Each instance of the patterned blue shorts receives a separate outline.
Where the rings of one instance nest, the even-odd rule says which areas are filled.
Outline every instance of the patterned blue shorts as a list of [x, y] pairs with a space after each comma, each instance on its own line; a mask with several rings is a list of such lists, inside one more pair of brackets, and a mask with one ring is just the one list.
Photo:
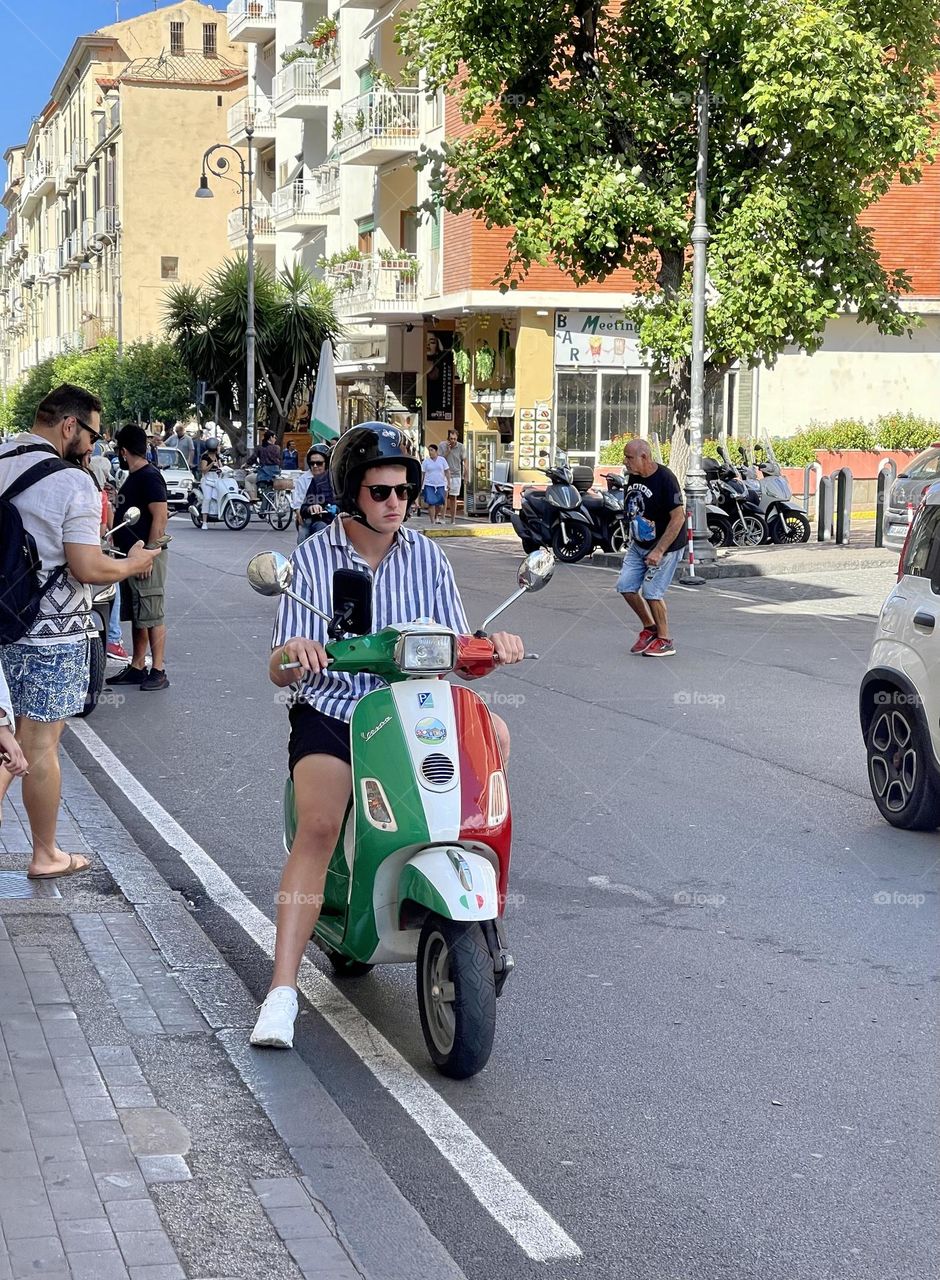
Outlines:
[[89, 678], [88, 643], [83, 640], [44, 646], [16, 643], [0, 647], [0, 658], [9, 686], [15, 716], [41, 722], [56, 722], [76, 715], [83, 709]]

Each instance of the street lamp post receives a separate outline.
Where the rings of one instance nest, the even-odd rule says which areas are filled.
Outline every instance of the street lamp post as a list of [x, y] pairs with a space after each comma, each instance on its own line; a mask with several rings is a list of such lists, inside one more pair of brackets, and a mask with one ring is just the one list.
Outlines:
[[[195, 194], [197, 198], [213, 198], [213, 191], [208, 187], [207, 175], [211, 174], [235, 183], [241, 195], [241, 210], [246, 216], [247, 254], [246, 394], [245, 410], [246, 444], [249, 450], [255, 447], [255, 273], [254, 246], [254, 198], [252, 154], [253, 122], [249, 114], [246, 125], [247, 163], [239, 150], [230, 144], [215, 144], [204, 152], [200, 185]], [[223, 152], [232, 152], [238, 160], [241, 179], [240, 183], [228, 175], [231, 162]]]
[[703, 58], [700, 83], [697, 99], [698, 139], [694, 225], [691, 236], [693, 251], [692, 333], [689, 439], [690, 458], [686, 476], [686, 499], [693, 516], [693, 549], [697, 563], [713, 562], [716, 556], [708, 537], [706, 509], [707, 488], [702, 463], [704, 421], [707, 248], [710, 237], [707, 222], [707, 184], [709, 97], [707, 58]]

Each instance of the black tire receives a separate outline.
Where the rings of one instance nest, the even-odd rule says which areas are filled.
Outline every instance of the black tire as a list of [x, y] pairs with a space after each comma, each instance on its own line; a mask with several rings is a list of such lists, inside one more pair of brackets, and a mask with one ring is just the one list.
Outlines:
[[77, 718], [84, 718], [90, 715], [94, 710], [102, 691], [105, 677], [106, 659], [105, 648], [100, 636], [96, 632], [89, 640], [89, 676], [84, 705]]
[[192, 506], [188, 508], [193, 523], [196, 528], [201, 528], [201, 514], [199, 508]]
[[732, 538], [733, 544], [739, 547], [750, 547], [760, 545], [765, 539], [767, 535], [767, 526], [763, 518], [755, 515], [747, 515], [735, 521], [732, 527]]
[[873, 797], [881, 815], [891, 825], [905, 830], [931, 831], [940, 826], [940, 786], [931, 771], [931, 752], [921, 721], [914, 706], [901, 698], [908, 698], [893, 689], [875, 694], [876, 701], [866, 740], [869, 782]]
[[454, 923], [434, 914], [427, 916], [420, 936], [417, 955], [417, 992], [422, 1031], [432, 1060], [441, 1073], [453, 1079], [466, 1079], [478, 1073], [489, 1060], [495, 1035], [496, 995], [493, 961], [479, 924]]
[[624, 554], [629, 544], [629, 533], [627, 528], [622, 522], [618, 522], [613, 529], [611, 536], [611, 549], [614, 554]]
[[500, 503], [489, 511], [489, 521], [494, 524], [511, 523], [511, 508], [504, 503]]
[[709, 541], [713, 547], [726, 547], [733, 544], [732, 526], [731, 522], [727, 517], [709, 514], [707, 518]]
[[809, 519], [802, 513], [789, 511], [784, 513], [782, 521], [779, 512], [775, 513], [769, 523], [769, 531], [772, 542], [777, 545], [791, 545], [809, 542], [811, 534], [811, 527]]
[[559, 522], [552, 532], [552, 549], [556, 557], [564, 562], [571, 563], [578, 562], [591, 552], [593, 545], [593, 536], [589, 526], [579, 523], [572, 523], [569, 528], [567, 542], [563, 537], [563, 525]]
[[227, 528], [234, 531], [242, 530], [247, 526], [250, 520], [250, 508], [247, 502], [235, 500], [227, 503], [224, 510], [223, 519]]

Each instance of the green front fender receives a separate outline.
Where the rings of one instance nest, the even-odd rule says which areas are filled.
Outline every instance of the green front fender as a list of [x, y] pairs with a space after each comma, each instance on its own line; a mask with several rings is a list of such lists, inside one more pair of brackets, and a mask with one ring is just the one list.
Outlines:
[[498, 893], [496, 873], [492, 864], [482, 855], [455, 847], [453, 851], [469, 873], [469, 884], [462, 880], [449, 855], [447, 846], [424, 850], [412, 856], [402, 869], [398, 883], [398, 900], [400, 905], [410, 901], [448, 920], [461, 921], [479, 921], [497, 918], [498, 913]]

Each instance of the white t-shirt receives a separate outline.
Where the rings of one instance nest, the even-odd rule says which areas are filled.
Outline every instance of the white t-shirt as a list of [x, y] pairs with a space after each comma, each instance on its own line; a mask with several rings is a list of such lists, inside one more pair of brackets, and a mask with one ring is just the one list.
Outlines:
[[434, 488], [446, 488], [448, 481], [448, 464], [445, 458], [439, 456], [435, 458], [427, 457], [422, 464], [422, 471], [424, 484]]
[[[66, 563], [64, 543], [100, 546], [101, 498], [92, 478], [79, 467], [70, 466], [36, 482], [24, 493], [12, 499], [25, 529], [34, 538], [42, 566], [40, 581], [44, 582], [52, 570]], [[92, 595], [91, 587], [80, 583], [68, 573], [42, 598], [39, 614], [32, 628], [18, 643], [37, 645], [48, 645], [84, 640]], [[38, 451], [15, 457], [9, 457], [20, 445], [49, 444], [41, 435], [26, 433], [0, 448], [0, 493], [4, 492], [21, 474], [50, 454]]]

